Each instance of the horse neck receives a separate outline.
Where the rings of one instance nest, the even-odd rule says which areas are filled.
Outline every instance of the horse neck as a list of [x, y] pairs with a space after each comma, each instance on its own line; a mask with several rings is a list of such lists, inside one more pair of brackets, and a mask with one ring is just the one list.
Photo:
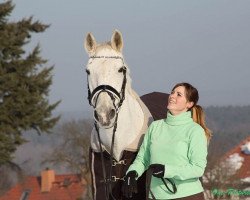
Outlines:
[[[127, 117], [125, 119], [130, 121], [133, 125], [135, 123], [139, 125], [137, 126], [142, 126], [142, 123], [144, 118], [144, 114], [142, 108], [140, 104], [140, 98], [136, 92], [132, 89], [131, 88], [127, 90], [126, 90], [124, 103], [123, 104], [122, 106], [119, 115], [121, 121], [123, 117]], [[118, 119], [119, 121], [119, 118]]]
[[140, 104], [140, 98], [132, 89], [125, 94], [125, 99], [120, 111], [118, 115], [117, 127], [116, 142], [118, 146], [125, 141], [126, 145], [124, 143], [124, 149], [129, 149], [135, 152], [138, 148], [138, 144], [140, 140], [142, 135], [145, 131], [143, 130], [145, 121], [145, 114]]

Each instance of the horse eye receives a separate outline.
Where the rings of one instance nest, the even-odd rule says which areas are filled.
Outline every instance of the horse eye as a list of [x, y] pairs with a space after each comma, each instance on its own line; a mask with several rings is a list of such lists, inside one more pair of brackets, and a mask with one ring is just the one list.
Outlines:
[[86, 68], [86, 72], [89, 76], [90, 72], [88, 69], [87, 70]]
[[122, 67], [117, 71], [120, 73], [126, 71], [126, 67], [124, 66]]

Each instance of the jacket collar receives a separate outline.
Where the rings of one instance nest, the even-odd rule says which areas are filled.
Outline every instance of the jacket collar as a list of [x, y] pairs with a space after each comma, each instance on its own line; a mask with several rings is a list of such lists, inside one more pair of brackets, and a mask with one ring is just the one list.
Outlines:
[[191, 116], [191, 111], [184, 112], [177, 115], [172, 115], [168, 110], [167, 117], [165, 120], [166, 123], [170, 125], [176, 126], [186, 124], [192, 122], [193, 120]]

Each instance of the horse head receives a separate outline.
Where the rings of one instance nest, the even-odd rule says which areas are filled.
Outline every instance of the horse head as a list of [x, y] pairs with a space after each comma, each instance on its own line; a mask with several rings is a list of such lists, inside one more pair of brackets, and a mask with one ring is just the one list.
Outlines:
[[122, 52], [123, 45], [123, 41], [121, 33], [117, 29], [112, 33], [111, 41], [106, 43], [98, 44], [97, 43], [92, 33], [88, 33], [85, 39], [85, 49], [89, 56], [89, 59], [86, 68], [88, 79], [88, 97], [90, 105], [94, 107], [94, 117], [99, 126], [106, 129], [114, 126], [120, 107], [125, 97], [125, 89], [127, 82], [127, 68], [124, 62]]

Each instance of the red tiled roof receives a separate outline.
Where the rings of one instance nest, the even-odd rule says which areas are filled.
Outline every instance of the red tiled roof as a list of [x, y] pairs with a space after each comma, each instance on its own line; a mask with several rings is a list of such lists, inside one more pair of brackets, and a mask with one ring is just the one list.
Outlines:
[[30, 176], [25, 179], [22, 183], [19, 183], [12, 188], [6, 193], [2, 196], [1, 195], [0, 200], [20, 200], [21, 195], [22, 195], [25, 190], [29, 190], [31, 191], [29, 195], [29, 200], [75, 200], [78, 198], [82, 197], [82, 195], [85, 189], [85, 187], [81, 182], [77, 175], [56, 175], [55, 177], [55, 181], [53, 182], [51, 190], [48, 192], [41, 192], [41, 177]]
[[250, 177], [250, 155], [248, 155], [242, 152], [241, 150], [241, 146], [247, 143], [248, 142], [250, 142], [250, 136], [248, 137], [232, 149], [228, 152], [226, 154], [224, 158], [228, 158], [231, 155], [237, 153], [243, 158], [244, 158], [244, 160], [241, 167], [237, 172], [237, 177], [241, 178], [241, 179], [243, 178]]

